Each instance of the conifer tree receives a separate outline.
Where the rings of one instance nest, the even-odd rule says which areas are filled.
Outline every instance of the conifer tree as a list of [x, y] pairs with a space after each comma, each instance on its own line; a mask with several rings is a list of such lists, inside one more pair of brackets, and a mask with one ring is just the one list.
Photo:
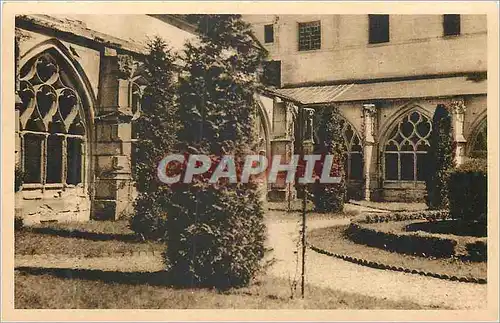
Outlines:
[[[201, 39], [197, 44], [188, 44], [184, 53], [185, 65], [180, 76], [179, 95], [179, 115], [183, 126], [179, 133], [179, 149], [182, 153], [211, 155], [216, 159], [223, 155], [234, 155], [236, 159], [254, 151], [257, 135], [253, 126], [256, 106], [254, 99], [255, 91], [258, 85], [256, 74], [264, 55], [251, 36], [249, 25], [242, 21], [240, 15], [201, 15], [196, 17]], [[263, 205], [259, 197], [257, 183], [231, 183], [222, 179], [216, 184], [209, 184], [206, 177], [194, 177], [192, 182], [172, 185], [172, 198], [168, 208], [166, 261], [176, 283], [185, 286], [211, 286], [222, 289], [247, 285], [259, 269], [264, 253], [265, 228], [263, 220]]]
[[145, 60], [145, 66], [146, 78], [149, 83], [144, 91], [141, 107], [140, 117], [133, 122], [137, 138], [135, 152], [135, 166], [133, 172], [138, 193], [135, 203], [135, 212], [130, 222], [131, 229], [137, 233], [148, 239], [160, 240], [165, 238], [166, 226], [166, 204], [169, 200], [170, 188], [158, 181], [157, 170], [159, 161], [166, 155], [173, 152], [177, 140], [176, 136], [180, 126], [177, 115], [177, 108], [175, 103], [176, 85], [174, 77], [176, 70], [174, 62], [176, 58], [167, 45], [165, 41], [156, 36], [148, 45], [149, 52]]
[[428, 158], [428, 162], [426, 166], [426, 183], [427, 195], [426, 200], [427, 204], [430, 209], [440, 209], [447, 208], [449, 204], [447, 183], [449, 178], [449, 171], [455, 167], [451, 121], [451, 117], [449, 112], [444, 105], [439, 104], [436, 109], [433, 118], [431, 135], [429, 140], [430, 146], [427, 154]]
[[342, 133], [342, 120], [339, 114], [338, 108], [334, 106], [327, 106], [316, 112], [316, 129], [319, 142], [315, 143], [316, 153], [327, 155], [333, 155], [334, 159], [334, 164], [333, 166], [335, 174], [342, 177], [341, 183], [320, 183], [318, 180], [313, 186], [313, 200], [316, 212], [343, 212], [346, 190], [345, 172], [344, 168], [345, 148], [344, 139]]

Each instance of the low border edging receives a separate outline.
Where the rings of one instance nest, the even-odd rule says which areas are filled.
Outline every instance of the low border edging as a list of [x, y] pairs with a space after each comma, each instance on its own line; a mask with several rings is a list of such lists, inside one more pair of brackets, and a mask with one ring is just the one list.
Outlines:
[[327, 255], [360, 265], [377, 269], [396, 271], [414, 274], [452, 281], [457, 281], [462, 282], [482, 284], [487, 284], [487, 279], [470, 277], [463, 277], [451, 276], [444, 274], [440, 274], [416, 270], [407, 268], [388, 265], [381, 263], [367, 260], [346, 255], [339, 254], [333, 253], [323, 249], [316, 247], [312, 245], [308, 245], [310, 249], [321, 254]]
[[457, 238], [452, 235], [447, 235], [424, 232], [388, 231], [380, 229], [374, 228], [371, 224], [387, 222], [395, 222], [419, 220], [436, 221], [450, 219], [448, 210], [427, 210], [425, 211], [395, 212], [383, 214], [368, 213], [351, 219], [351, 223], [346, 231], [348, 238], [356, 243], [395, 252], [406, 254], [432, 256], [439, 258], [454, 256], [462, 257], [464, 256], [473, 261], [486, 261], [487, 255], [487, 238], [480, 237], [476, 238], [461, 239]]

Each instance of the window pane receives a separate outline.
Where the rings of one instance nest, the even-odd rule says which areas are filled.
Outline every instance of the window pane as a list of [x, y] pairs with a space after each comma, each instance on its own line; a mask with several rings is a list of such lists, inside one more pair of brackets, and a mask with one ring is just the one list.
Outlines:
[[474, 145], [471, 153], [471, 157], [476, 158], [487, 158], [487, 125], [485, 121], [481, 127], [481, 129], [476, 136], [476, 137], [474, 141]]
[[381, 43], [389, 41], [389, 15], [369, 15], [369, 43]]
[[425, 154], [417, 154], [417, 180], [421, 181], [425, 181], [427, 177], [429, 174], [428, 160], [428, 156], [425, 152]]
[[42, 146], [44, 138], [43, 136], [29, 134], [25, 134], [23, 138], [24, 144], [24, 182], [29, 183], [41, 183], [41, 160]]
[[273, 25], [271, 24], [269, 25], [265, 25], [264, 28], [264, 42], [267, 43], [273, 43], [274, 39], [274, 32]]
[[414, 154], [410, 153], [403, 153], [400, 155], [401, 161], [401, 180], [413, 180], [415, 179], [414, 174]]
[[445, 14], [443, 17], [443, 25], [444, 35], [446, 36], [455, 35], [459, 35], [460, 33], [460, 15], [456, 14]]
[[63, 138], [55, 135], [50, 135], [47, 139], [47, 165], [46, 172], [47, 170], [46, 181], [48, 183], [62, 183], [62, 146]]
[[361, 180], [363, 177], [363, 161], [362, 154], [354, 153], [352, 154], [351, 155], [351, 167], [350, 172], [351, 170], [350, 179], [358, 180]]
[[431, 124], [429, 121], [425, 121], [420, 123], [417, 125], [417, 131], [421, 138], [427, 138], [430, 133], [431, 129]]
[[314, 21], [316, 22], [299, 23], [299, 51], [306, 50], [312, 50], [321, 48], [321, 32], [320, 21]]
[[396, 154], [386, 153], [385, 156], [385, 175], [387, 180], [398, 180], [398, 155]]
[[71, 184], [75, 185], [81, 183], [82, 167], [82, 140], [78, 138], [67, 138], [67, 184]]

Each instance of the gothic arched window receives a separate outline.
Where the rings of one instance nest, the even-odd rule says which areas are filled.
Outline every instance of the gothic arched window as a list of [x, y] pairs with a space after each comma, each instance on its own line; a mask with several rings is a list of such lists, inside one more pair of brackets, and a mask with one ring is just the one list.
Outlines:
[[346, 154], [344, 161], [344, 168], [347, 180], [362, 180], [363, 176], [363, 151], [361, 141], [359, 136], [350, 123], [342, 119], [343, 134]]
[[486, 159], [487, 157], [487, 122], [486, 120], [481, 123], [481, 124], [478, 130], [475, 135], [475, 137], [472, 142], [472, 148], [470, 152], [470, 157], [477, 158], [482, 158]]
[[82, 102], [76, 88], [70, 77], [58, 63], [55, 55], [49, 50], [32, 59], [23, 66], [20, 75], [20, 96], [22, 100], [20, 111], [20, 131], [22, 143], [21, 157], [24, 174], [24, 180], [25, 184], [58, 185], [66, 184], [73, 185], [83, 183], [84, 151], [86, 127], [85, 126]]
[[385, 180], [408, 181], [424, 181], [426, 176], [426, 166], [427, 152], [429, 145], [428, 139], [431, 133], [432, 125], [427, 117], [417, 111], [413, 111], [405, 116], [393, 129], [385, 145]]

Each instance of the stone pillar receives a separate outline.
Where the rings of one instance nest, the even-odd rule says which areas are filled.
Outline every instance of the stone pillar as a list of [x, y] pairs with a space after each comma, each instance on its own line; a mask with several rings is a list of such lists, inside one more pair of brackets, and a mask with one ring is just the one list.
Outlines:
[[[294, 106], [292, 104], [285, 102], [278, 98], [274, 98], [271, 138], [271, 154], [269, 162], [271, 166], [273, 156], [281, 155], [281, 163], [289, 163], [294, 152], [293, 119]], [[277, 182], [270, 184], [270, 190], [268, 194], [269, 201], [285, 201], [289, 199], [295, 199], [296, 193], [294, 183], [286, 183], [285, 180], [286, 173], [278, 173]]]
[[362, 110], [363, 114], [363, 134], [364, 150], [363, 154], [364, 162], [364, 183], [363, 187], [364, 191], [364, 199], [369, 201], [371, 197], [371, 164], [373, 149], [375, 142], [375, 128], [376, 106], [373, 104], [363, 104]]
[[117, 54], [115, 50], [107, 49], [101, 54], [101, 67], [98, 114], [95, 121], [95, 173], [96, 177], [92, 218], [102, 220], [115, 220], [130, 214], [133, 210], [131, 160], [131, 146], [132, 132], [131, 121], [133, 114], [132, 109], [130, 80], [134, 70], [134, 62], [131, 57]]
[[453, 139], [455, 143], [455, 149], [454, 153], [455, 157], [455, 162], [457, 166], [463, 163], [465, 155], [466, 140], [464, 136], [464, 119], [466, 108], [464, 100], [460, 98], [452, 101], [450, 105], [450, 110], [452, 118]]

